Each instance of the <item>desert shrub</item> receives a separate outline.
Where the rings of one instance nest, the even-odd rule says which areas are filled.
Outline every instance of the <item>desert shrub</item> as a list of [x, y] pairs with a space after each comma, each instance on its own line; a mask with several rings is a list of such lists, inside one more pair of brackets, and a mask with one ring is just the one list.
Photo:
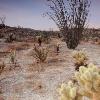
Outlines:
[[45, 61], [47, 58], [48, 52], [47, 48], [39, 47], [40, 46], [35, 46], [34, 49], [34, 56], [37, 60], [37, 61], [41, 62], [45, 62]]
[[100, 100], [100, 69], [96, 66], [93, 64], [89, 64], [87, 67], [87, 69], [85, 66], [81, 66], [79, 69], [79, 71], [75, 72], [75, 77], [77, 81], [78, 82], [74, 83], [71, 81], [72, 82], [68, 82], [68, 84], [62, 84], [60, 88], [59, 89], [59, 93], [61, 97], [61, 100], [85, 100], [82, 98], [86, 97], [90, 100]]
[[9, 34], [6, 40], [6, 42], [14, 42], [12, 41], [16, 40], [15, 35], [11, 33], [12, 34]]
[[87, 65], [86, 62], [88, 59], [88, 58], [84, 50], [80, 50], [78, 51], [74, 51], [73, 53], [73, 57], [75, 60], [75, 64], [76, 68], [74, 69], [78, 70], [80, 66], [86, 66]]

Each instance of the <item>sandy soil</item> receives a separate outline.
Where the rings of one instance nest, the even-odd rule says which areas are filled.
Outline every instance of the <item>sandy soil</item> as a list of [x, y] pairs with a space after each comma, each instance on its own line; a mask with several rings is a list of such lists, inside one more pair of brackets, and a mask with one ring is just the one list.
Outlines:
[[[17, 51], [17, 56], [16, 56], [18, 64], [21, 65], [17, 68], [13, 69], [9, 71], [9, 58], [8, 56], [0, 55], [1, 58], [0, 59], [6, 62], [6, 68], [4, 71], [0, 76], [0, 88], [2, 93], [1, 97], [3, 97], [4, 99], [5, 100], [58, 100], [59, 95], [58, 97], [57, 89], [60, 85], [60, 84], [64, 82], [68, 82], [68, 80], [72, 79], [72, 77], [74, 74], [74, 63], [71, 54], [73, 50], [71, 50], [67, 49], [66, 44], [63, 42], [59, 41], [60, 45], [60, 51], [59, 55], [56, 55], [55, 51], [54, 53], [54, 47], [53, 45], [54, 41], [52, 41], [51, 44], [47, 45], [48, 47], [49, 45], [50, 52], [46, 62], [43, 64], [42, 65], [42, 69], [39, 73], [38, 70], [39, 66], [40, 68], [40, 64], [37, 64], [35, 59], [31, 56], [31, 52], [33, 48], [33, 44], [31, 43], [29, 47], [25, 49], [21, 49]], [[85, 49], [89, 57], [89, 62], [92, 62], [97, 65], [100, 66], [100, 46], [98, 45], [87, 43], [82, 43], [78, 46], [77, 50], [78, 49], [86, 48]], [[0, 44], [0, 51], [4, 50], [7, 51], [9, 47], [9, 44]], [[21, 43], [15, 43], [19, 45]], [[1, 98], [0, 98], [0, 100], [4, 100]]]

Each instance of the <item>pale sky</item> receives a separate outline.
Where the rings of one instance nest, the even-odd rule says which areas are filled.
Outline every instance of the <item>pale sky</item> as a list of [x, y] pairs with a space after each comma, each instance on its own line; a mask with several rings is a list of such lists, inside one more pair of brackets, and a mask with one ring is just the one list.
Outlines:
[[[58, 29], [53, 21], [48, 18], [49, 17], [45, 17], [41, 16], [44, 15], [42, 14], [48, 11], [48, 8], [46, 4], [45, 0], [0, 0], [0, 16], [4, 15], [5, 17], [6, 15], [6, 20], [5, 24], [8, 25], [13, 26], [17, 26], [19, 25], [23, 27], [36, 29], [43, 30], [48, 30], [52, 29], [54, 30], [58, 30]], [[91, 27], [100, 28], [100, 0], [92, 0], [92, 4], [90, 10], [89, 18], [88, 23], [89, 27]]]

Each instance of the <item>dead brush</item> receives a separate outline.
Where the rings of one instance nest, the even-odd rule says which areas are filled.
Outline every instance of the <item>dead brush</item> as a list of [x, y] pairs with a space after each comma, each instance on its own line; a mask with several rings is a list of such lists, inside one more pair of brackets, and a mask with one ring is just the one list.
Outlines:
[[44, 63], [47, 58], [48, 52], [47, 48], [44, 48], [39, 46], [35, 46], [34, 49], [34, 54], [33, 54], [34, 56], [37, 60], [37, 62], [43, 63], [43, 61]]

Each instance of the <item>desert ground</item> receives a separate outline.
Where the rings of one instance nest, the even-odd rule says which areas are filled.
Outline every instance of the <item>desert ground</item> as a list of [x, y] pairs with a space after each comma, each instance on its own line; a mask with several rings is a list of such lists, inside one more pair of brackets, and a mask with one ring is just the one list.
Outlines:
[[[67, 83], [71, 78], [72, 80], [75, 71], [73, 57], [72, 59], [72, 54], [73, 50], [69, 50], [67, 47], [65, 42], [63, 42], [59, 39], [52, 38], [52, 39], [49, 44], [42, 44], [42, 46], [46, 46], [47, 47], [49, 51], [47, 59], [44, 63], [41, 64], [36, 62], [36, 59], [32, 56], [32, 52], [34, 45], [34, 43], [30, 42], [22, 42], [4, 43], [0, 42], [0, 62], [2, 62], [4, 61], [6, 67], [5, 68], [3, 72], [1, 73], [0, 78], [0, 88], [1, 96], [0, 100], [58, 100], [59, 96], [57, 90], [60, 85], [64, 82]], [[75, 49], [78, 50], [85, 48], [85, 50], [88, 56], [88, 62], [91, 62], [95, 64], [99, 67], [100, 65], [100, 45], [95, 44], [87, 42], [81, 42], [77, 48]], [[16, 57], [18, 66], [15, 68], [12, 67], [9, 61], [9, 50], [12, 48], [16, 48], [17, 52], [16, 53]], [[60, 46], [60, 51], [58, 55], [57, 52], [56, 54], [54, 44], [57, 42], [59, 42]]]

